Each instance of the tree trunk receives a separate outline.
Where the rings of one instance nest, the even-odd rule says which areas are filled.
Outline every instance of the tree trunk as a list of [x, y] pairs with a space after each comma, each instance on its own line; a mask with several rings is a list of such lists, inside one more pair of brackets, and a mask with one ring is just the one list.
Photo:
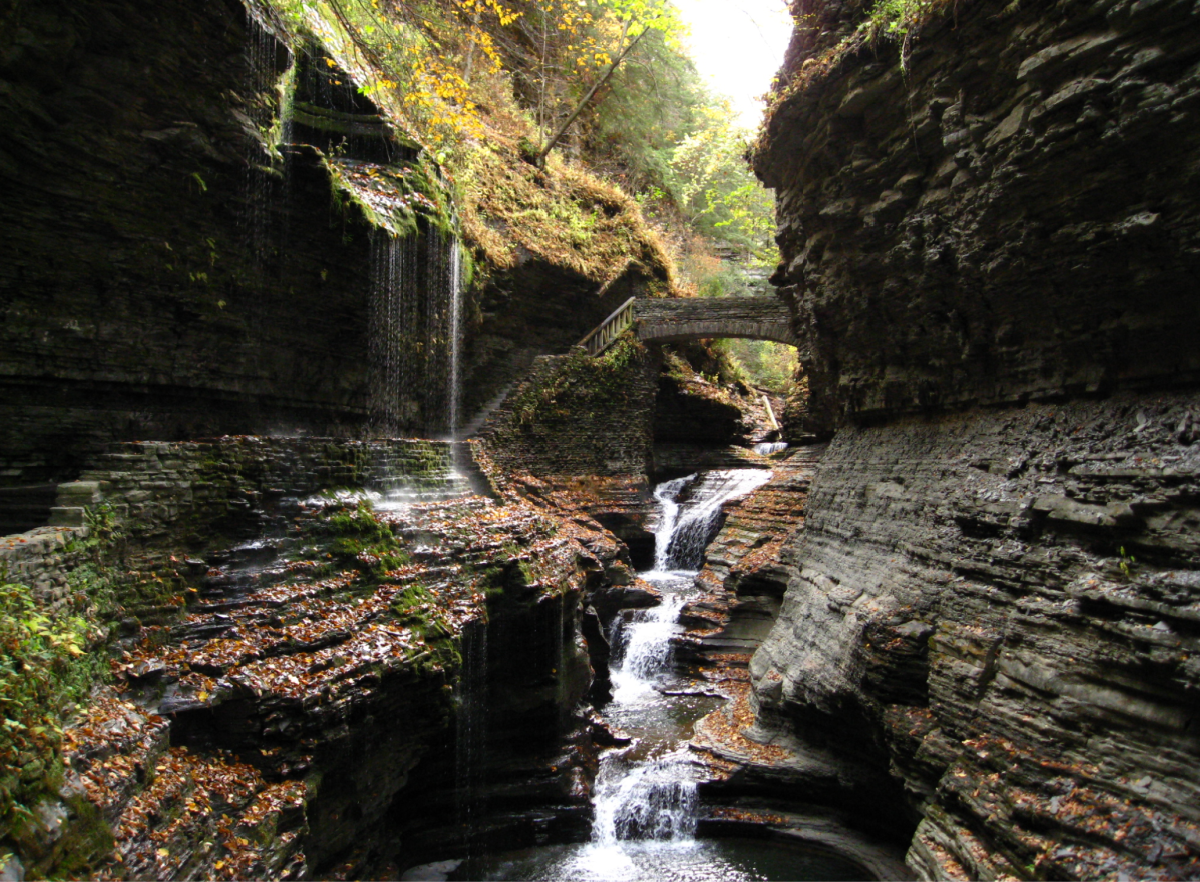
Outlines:
[[[610, 78], [623, 61], [638, 43], [646, 31], [642, 30], [621, 52], [611, 63], [608, 69], [600, 79], [595, 82], [565, 121], [540, 151], [536, 158], [534, 163], [538, 168], [542, 168], [549, 153], [558, 143], [583, 110], [589, 103], [597, 92]], [[622, 39], [627, 32], [631, 22], [627, 21], [623, 30]]]

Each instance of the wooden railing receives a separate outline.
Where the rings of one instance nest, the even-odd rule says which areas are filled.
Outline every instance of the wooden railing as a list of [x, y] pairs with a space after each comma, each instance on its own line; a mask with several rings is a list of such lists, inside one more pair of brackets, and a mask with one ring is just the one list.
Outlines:
[[600, 354], [612, 344], [622, 333], [634, 324], [634, 305], [637, 298], [631, 297], [619, 307], [598, 326], [580, 341], [579, 345], [584, 346], [590, 355], [595, 356]]

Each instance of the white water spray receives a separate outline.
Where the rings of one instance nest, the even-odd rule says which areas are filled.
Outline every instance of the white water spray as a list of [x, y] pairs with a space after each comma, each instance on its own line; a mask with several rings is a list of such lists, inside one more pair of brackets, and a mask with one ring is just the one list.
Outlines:
[[753, 450], [756, 454], [763, 455], [773, 455], [787, 449], [789, 445], [785, 442], [761, 442], [754, 445]]
[[[705, 549], [720, 524], [722, 505], [749, 493], [772, 477], [770, 471], [742, 469], [693, 475], [661, 483], [654, 492], [660, 506], [656, 532], [655, 570], [641, 575], [658, 587], [664, 597], [658, 607], [634, 612], [629, 621], [615, 620], [612, 636], [614, 659], [611, 673], [615, 693], [608, 712], [618, 718], [630, 717], [657, 727], [670, 713], [669, 701], [657, 689], [671, 677], [671, 639], [678, 631], [678, 614], [695, 591], [694, 579]], [[592, 844], [577, 860], [581, 878], [631, 878], [637, 875], [625, 843], [652, 841], [678, 848], [693, 848], [697, 811], [697, 785], [686, 750], [676, 750], [673, 741], [647, 747], [643, 744], [623, 753], [610, 752], [603, 758], [595, 790]], [[631, 751], [640, 750], [640, 759], [630, 759]]]
[[451, 440], [455, 439], [459, 424], [459, 418], [461, 391], [461, 371], [460, 362], [462, 338], [462, 316], [461, 249], [457, 240], [451, 240], [449, 262], [450, 270], [450, 334], [450, 374], [448, 432]]
[[662, 507], [656, 535], [655, 571], [659, 572], [696, 571], [702, 566], [704, 551], [720, 527], [722, 506], [729, 501], [745, 496], [771, 478], [770, 471], [751, 469], [709, 471], [700, 477], [693, 475], [660, 484], [654, 495]]

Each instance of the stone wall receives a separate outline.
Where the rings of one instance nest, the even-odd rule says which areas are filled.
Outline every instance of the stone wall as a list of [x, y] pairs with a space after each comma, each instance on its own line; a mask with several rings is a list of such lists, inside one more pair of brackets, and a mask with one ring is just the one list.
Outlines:
[[30, 586], [38, 603], [49, 609], [60, 609], [67, 602], [69, 594], [68, 574], [90, 558], [89, 552], [79, 544], [88, 538], [89, 532], [86, 527], [48, 527], [0, 538], [0, 578]]
[[208, 521], [257, 508], [264, 499], [340, 488], [392, 489], [400, 484], [415, 490], [436, 488], [450, 482], [456, 462], [469, 462], [469, 453], [460, 445], [434, 441], [399, 439], [366, 442], [323, 438], [265, 438], [246, 436], [194, 442], [130, 442], [112, 445], [78, 480], [61, 486], [54, 516], [62, 523], [83, 522], [83, 506], [106, 500], [123, 520], [147, 538], [172, 528], [186, 512]]
[[726, 297], [722, 298], [700, 298], [640, 299], [635, 304], [635, 318], [639, 340], [663, 342], [685, 340], [727, 338], [747, 338], [773, 340], [794, 345], [797, 340], [792, 328], [792, 316], [786, 304], [773, 297]]
[[526, 379], [514, 389], [489, 419], [481, 436], [490, 458], [505, 471], [525, 470], [538, 477], [579, 476], [647, 476], [652, 469], [653, 418], [658, 379], [658, 360], [628, 337], [596, 359], [577, 348], [570, 355], [538, 358]]
[[201, 442], [130, 442], [112, 445], [77, 481], [60, 485], [54, 515], [56, 525], [0, 538], [0, 571], [9, 579], [31, 585], [39, 601], [54, 610], [67, 599], [68, 574], [91, 555], [79, 544], [90, 536], [84, 509], [105, 503], [125, 534], [153, 559], [169, 540], [202, 542], [207, 530], [236, 525], [250, 518], [264, 503], [286, 495], [309, 494], [336, 488], [366, 488], [381, 491], [403, 487], [417, 491], [441, 488], [454, 481], [483, 488], [466, 446], [418, 439], [363, 442], [337, 439], [230, 437]]
[[910, 53], [902, 67], [898, 44], [882, 38], [871, 44], [856, 29], [866, 9], [853, 1], [813, 4], [819, 23], [800, 22], [776, 103], [754, 157], [757, 172], [776, 192], [782, 262], [773, 279], [794, 308], [812, 394], [811, 423], [817, 428], [923, 410], [1016, 402], [1200, 379], [1200, 352], [1193, 344], [1200, 313], [1193, 282], [1200, 267], [1197, 156], [1200, 131], [1190, 110], [1200, 93], [1196, 69], [1197, 25], [1189, 7], [1170, 3], [1068, 1], [1050, 15], [1043, 7], [978, 0], [936, 12], [903, 43]]

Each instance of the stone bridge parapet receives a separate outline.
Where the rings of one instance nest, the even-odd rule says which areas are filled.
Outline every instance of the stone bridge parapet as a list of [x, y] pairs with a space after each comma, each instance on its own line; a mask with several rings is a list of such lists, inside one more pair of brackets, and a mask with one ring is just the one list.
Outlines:
[[717, 298], [645, 299], [631, 297], [579, 343], [592, 355], [599, 355], [625, 331], [632, 328], [639, 339], [645, 342], [663, 343], [702, 339], [741, 338], [769, 340], [795, 346], [799, 344], [793, 329], [789, 308], [783, 301], [768, 297], [727, 297]]
[[637, 337], [644, 342], [672, 342], [697, 339], [744, 338], [770, 340], [795, 346], [798, 342], [793, 329], [789, 309], [784, 302], [772, 297], [727, 297], [723, 298], [639, 299], [633, 304]]

